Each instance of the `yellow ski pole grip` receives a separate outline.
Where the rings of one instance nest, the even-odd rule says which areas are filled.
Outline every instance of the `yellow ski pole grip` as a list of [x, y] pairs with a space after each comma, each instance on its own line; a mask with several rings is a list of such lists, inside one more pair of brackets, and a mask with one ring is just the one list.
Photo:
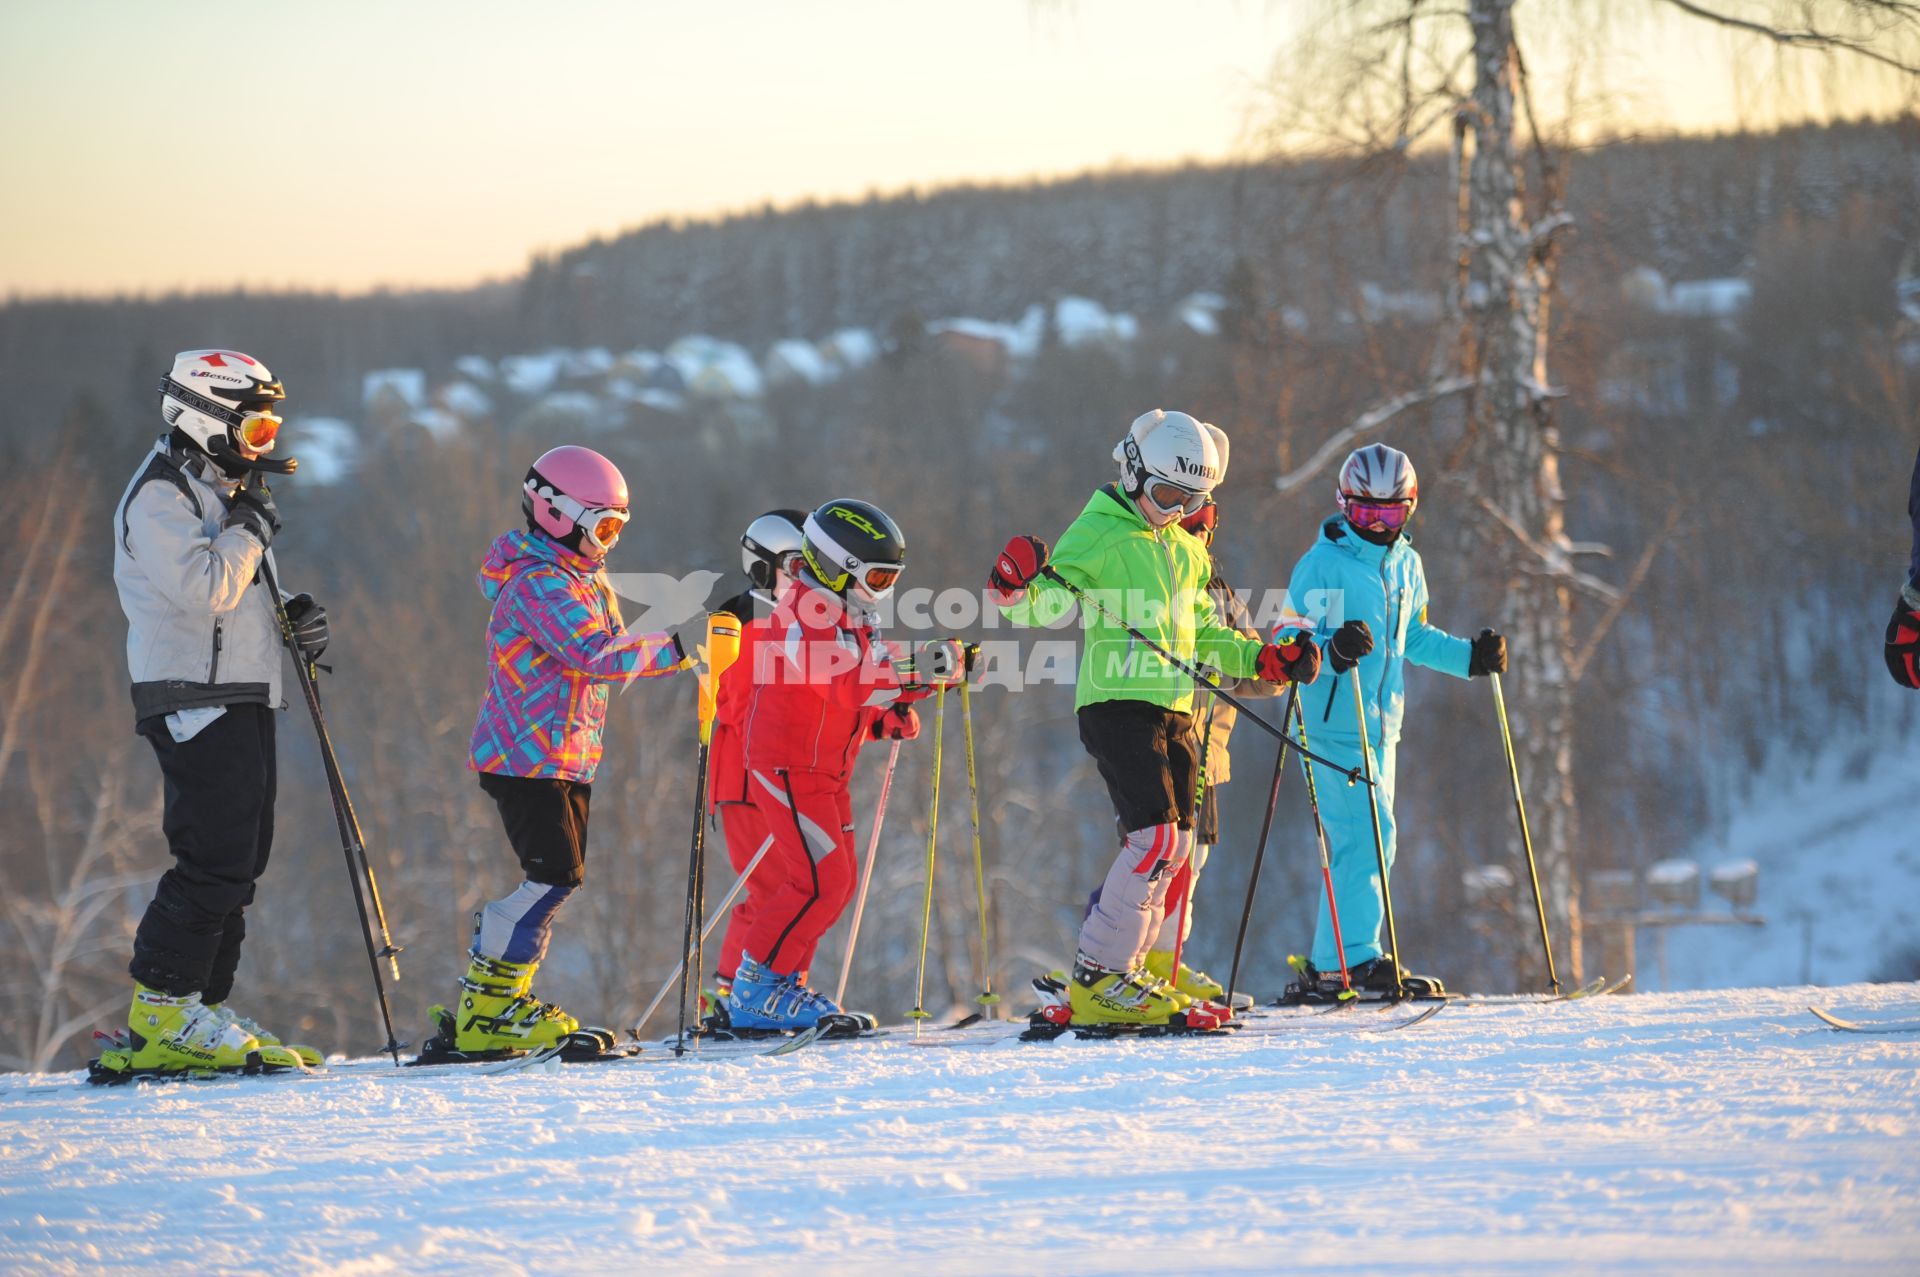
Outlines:
[[710, 741], [713, 721], [717, 710], [717, 690], [719, 679], [738, 657], [742, 624], [731, 613], [709, 613], [706, 645], [707, 671], [699, 684], [699, 732], [702, 743]]

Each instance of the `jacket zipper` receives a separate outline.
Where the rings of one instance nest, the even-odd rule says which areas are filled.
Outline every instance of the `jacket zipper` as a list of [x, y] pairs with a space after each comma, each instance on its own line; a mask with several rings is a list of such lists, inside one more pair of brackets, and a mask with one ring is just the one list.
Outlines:
[[[1177, 655], [1177, 639], [1178, 633], [1177, 622], [1173, 613], [1177, 585], [1173, 559], [1170, 543], [1165, 539], [1165, 529], [1155, 529], [1154, 536], [1162, 548], [1167, 574], [1167, 647]], [[1162, 666], [1166, 667], [1168, 663], [1161, 661]]]
[[1394, 599], [1389, 579], [1386, 560], [1383, 554], [1380, 571], [1383, 588], [1384, 601], [1389, 603], [1387, 633], [1384, 637], [1385, 645], [1381, 667], [1381, 675], [1376, 692], [1376, 712], [1384, 731], [1384, 696], [1392, 667], [1392, 639], [1398, 635], [1399, 602]]
[[220, 621], [216, 620], [213, 631], [212, 650], [209, 672], [207, 680], [209, 684], [216, 684], [221, 650], [223, 645], [223, 627]]

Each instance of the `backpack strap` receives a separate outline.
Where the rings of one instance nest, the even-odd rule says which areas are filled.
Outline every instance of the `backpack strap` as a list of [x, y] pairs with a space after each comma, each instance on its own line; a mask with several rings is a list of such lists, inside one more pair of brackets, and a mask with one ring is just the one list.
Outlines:
[[169, 447], [152, 453], [146, 466], [129, 489], [121, 508], [123, 546], [131, 555], [129, 510], [139, 491], [151, 481], [168, 481], [186, 497], [197, 518], [205, 518], [204, 505], [185, 472], [184, 464], [173, 456]]

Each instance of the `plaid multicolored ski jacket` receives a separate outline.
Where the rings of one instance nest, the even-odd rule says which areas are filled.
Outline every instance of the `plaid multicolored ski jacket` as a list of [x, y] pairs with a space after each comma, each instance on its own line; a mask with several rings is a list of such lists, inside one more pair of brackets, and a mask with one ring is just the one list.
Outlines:
[[592, 782], [599, 760], [610, 685], [671, 673], [682, 667], [669, 634], [624, 634], [615, 598], [599, 564], [536, 534], [515, 530], [496, 539], [483, 562], [476, 583], [493, 605], [487, 631], [490, 677], [471, 742], [470, 767], [479, 772]]

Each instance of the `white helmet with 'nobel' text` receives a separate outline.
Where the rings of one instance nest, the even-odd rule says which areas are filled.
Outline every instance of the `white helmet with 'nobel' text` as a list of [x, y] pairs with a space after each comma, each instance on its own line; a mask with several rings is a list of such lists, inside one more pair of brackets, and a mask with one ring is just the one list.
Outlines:
[[1186, 413], [1156, 409], [1139, 416], [1115, 448], [1114, 458], [1121, 466], [1122, 487], [1130, 498], [1146, 495], [1160, 510], [1193, 512], [1225, 476], [1229, 450], [1225, 432]]

